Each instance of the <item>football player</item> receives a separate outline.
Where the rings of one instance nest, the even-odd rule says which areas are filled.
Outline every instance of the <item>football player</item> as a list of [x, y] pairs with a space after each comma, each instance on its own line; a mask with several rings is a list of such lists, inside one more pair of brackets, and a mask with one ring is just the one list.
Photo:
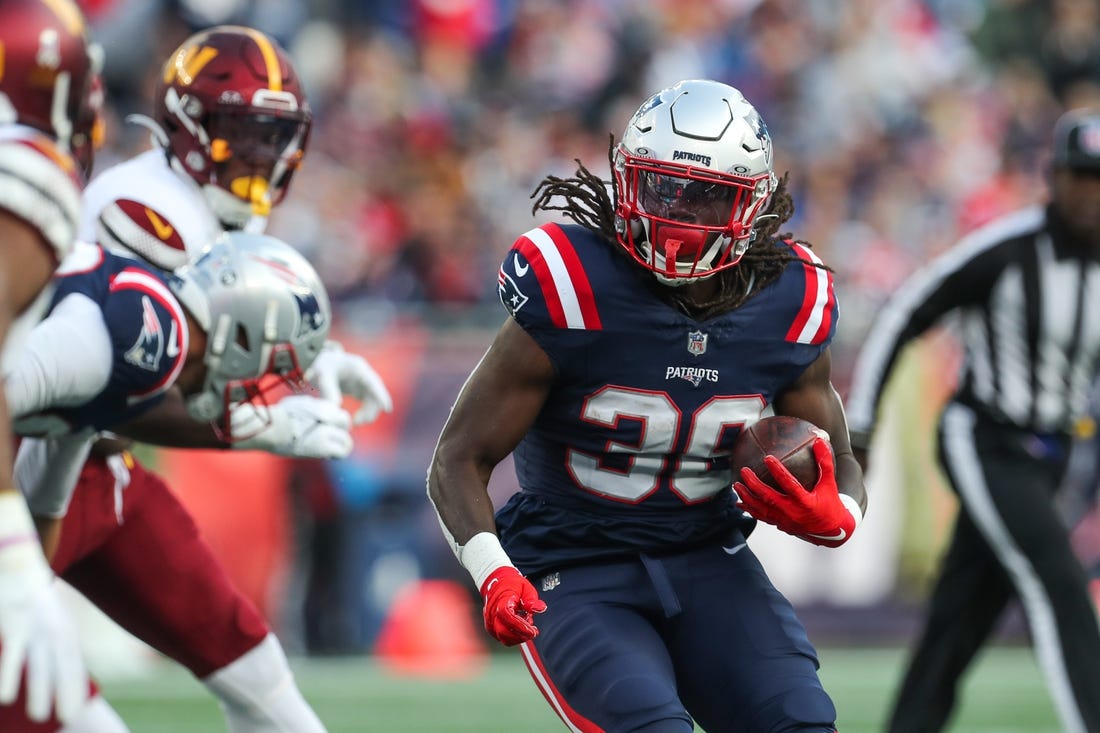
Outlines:
[[[80, 189], [91, 162], [98, 107], [93, 87], [97, 63], [80, 10], [67, 0], [3, 0], [0, 4], [0, 242], [0, 334], [5, 364], [22, 351], [29, 328], [40, 318], [49, 299], [48, 286], [54, 268], [73, 246], [79, 217]], [[25, 502], [13, 485], [10, 423], [6, 406], [0, 401], [0, 582], [0, 730], [16, 733], [27, 731], [55, 731], [67, 721], [69, 731], [125, 731], [125, 726], [89, 685], [73, 625], [60, 601]]]
[[[755, 516], [816, 545], [838, 546], [849, 538], [862, 517], [866, 499], [860, 467], [852, 457], [841, 403], [831, 383], [829, 346], [838, 318], [831, 273], [805, 243], [776, 233], [794, 209], [784, 181], [773, 174], [771, 139], [761, 117], [736, 89], [712, 80], [687, 80], [656, 93], [636, 111], [613, 155], [613, 191], [582, 165], [573, 179], [546, 178], [536, 191], [536, 209], [563, 211], [575, 224], [546, 224], [521, 234], [505, 257], [497, 279], [508, 318], [462, 390], [440, 437], [428, 476], [428, 490], [453, 549], [483, 595], [485, 629], [505, 645], [519, 645], [536, 684], [570, 730], [692, 732], [694, 721], [706, 731], [835, 731], [836, 712], [817, 675], [818, 658], [791, 606], [774, 587], [745, 541]], [[808, 419], [829, 433], [814, 445], [821, 476], [815, 486], [802, 486], [779, 463], [768, 463], [778, 485], [764, 484], [750, 469], [739, 473], [728, 455], [741, 428], [772, 412]], [[520, 490], [494, 515], [485, 485], [494, 466], [513, 450]]]
[[[232, 673], [208, 683], [241, 686], [222, 700], [239, 708], [229, 712], [232, 731], [257, 730], [269, 707], [279, 710], [296, 691], [280, 649], [252, 606], [232, 591], [186, 513], [156, 501], [156, 495], [137, 480], [128, 488], [118, 473], [126, 469], [140, 476], [143, 470], [124, 452], [107, 465], [111, 491], [92, 493], [86, 484], [77, 489], [87, 493], [79, 509], [68, 505], [76, 482], [96, 473], [96, 464], [84, 464], [100, 431], [111, 430], [152, 409], [174, 390], [195, 422], [218, 424], [228, 435], [236, 428], [233, 413], [245, 406], [254, 432], [271, 431], [282, 418], [268, 396], [306, 390], [304, 372], [321, 352], [331, 324], [331, 310], [324, 287], [308, 262], [289, 245], [263, 234], [224, 233], [193, 263], [170, 276], [94, 245], [79, 243], [59, 270], [49, 314], [32, 330], [21, 353], [5, 374], [5, 395], [22, 440], [16, 460], [15, 475], [34, 517], [61, 518], [69, 509], [90, 515], [76, 541], [85, 554], [71, 557], [64, 544], [58, 554], [78, 589], [92, 588], [90, 597], [139, 636], [158, 641], [164, 619], [192, 626], [198, 639], [225, 638], [221, 625], [259, 637], [264, 664], [241, 664], [251, 679], [245, 682]], [[208, 640], [198, 649], [170, 646], [168, 650], [189, 663], [209, 652]], [[351, 418], [337, 406], [324, 403], [345, 418], [328, 420], [327, 428], [347, 431]], [[323, 730], [315, 717], [289, 725], [282, 730]], [[113, 514], [114, 528], [97, 520], [103, 511]], [[179, 539], [188, 552], [181, 553], [164, 539]], [[261, 688], [271, 699], [249, 697]], [[133, 505], [140, 521], [125, 513]]]
[[[153, 117], [141, 119], [153, 132], [154, 148], [107, 170], [91, 181], [86, 193], [82, 237], [169, 271], [184, 263], [222, 230], [263, 231], [270, 209], [282, 200], [307, 148], [311, 120], [309, 104], [291, 58], [265, 34], [242, 26], [218, 26], [192, 35], [168, 58], [155, 91]], [[181, 503], [155, 473], [146, 470], [120, 442], [101, 441], [83, 471], [73, 502], [81, 510], [66, 517], [54, 569], [127, 629], [189, 669], [219, 698], [232, 731], [323, 731], [323, 727], [296, 687], [282, 648], [260, 613], [227, 579]], [[339, 424], [342, 393], [361, 401], [353, 423], [365, 423], [393, 407], [385, 385], [366, 361], [330, 340], [307, 374], [322, 396], [299, 395], [278, 402], [259, 420], [248, 403], [234, 409], [226, 435], [212, 435], [208, 425], [189, 420], [177, 394], [117, 431], [166, 446], [261, 449], [296, 457], [341, 458], [351, 450], [350, 425]], [[188, 560], [171, 564], [179, 570], [169, 586], [191, 588], [196, 598], [207, 598], [208, 625], [197, 625], [186, 609], [164, 596], [164, 571], [130, 559], [164, 553]], [[123, 486], [120, 524], [110, 500], [118, 486]], [[154, 536], [134, 529], [152, 523], [163, 528]], [[121, 587], [141, 603], [119, 603]]]
[[[143, 120], [153, 131], [154, 148], [101, 173], [87, 188], [80, 237], [167, 271], [184, 264], [223, 230], [263, 231], [270, 208], [281, 201], [302, 158], [310, 132], [311, 114], [298, 74], [285, 51], [264, 34], [247, 27], [219, 26], [192, 35], [168, 58], [156, 90], [154, 116]], [[120, 441], [101, 440], [83, 468], [52, 567], [123, 627], [187, 668], [218, 697], [233, 733], [316, 733], [325, 729], [298, 690], [280, 644], [257, 609], [232, 583], [199, 535], [193, 520], [161, 478], [141, 465]], [[393, 408], [389, 393], [368, 362], [329, 341], [307, 374], [321, 396], [295, 395], [257, 412], [247, 401], [233, 408], [227, 421], [214, 432], [209, 422], [190, 420], [178, 389], [170, 390], [159, 405], [115, 427], [116, 432], [159, 445], [266, 450], [287, 456], [327, 458], [347, 456], [352, 447], [350, 428]], [[344, 393], [361, 401], [353, 420], [338, 406]], [[177, 594], [202, 600], [202, 623], [195, 623], [195, 607], [176, 602]]]

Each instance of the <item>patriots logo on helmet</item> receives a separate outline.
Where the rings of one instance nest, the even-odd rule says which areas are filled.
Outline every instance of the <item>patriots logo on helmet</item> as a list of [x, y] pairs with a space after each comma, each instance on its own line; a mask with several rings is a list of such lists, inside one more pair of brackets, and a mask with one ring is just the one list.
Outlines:
[[159, 362], [164, 352], [165, 342], [164, 335], [160, 320], [152, 303], [148, 296], [142, 296], [142, 327], [137, 340], [124, 354], [125, 361], [139, 368], [155, 372], [159, 370]]
[[308, 333], [320, 330], [326, 325], [326, 317], [314, 292], [307, 288], [296, 288], [292, 292], [299, 309], [299, 326], [296, 336], [300, 337]]
[[632, 122], [640, 118], [653, 109], [665, 102], [664, 101], [659, 94], [653, 96], [648, 100], [635, 112], [634, 119]]
[[758, 113], [754, 112], [756, 123], [755, 135], [760, 142], [765, 152], [769, 166], [770, 164], [770, 135], [763, 119]]

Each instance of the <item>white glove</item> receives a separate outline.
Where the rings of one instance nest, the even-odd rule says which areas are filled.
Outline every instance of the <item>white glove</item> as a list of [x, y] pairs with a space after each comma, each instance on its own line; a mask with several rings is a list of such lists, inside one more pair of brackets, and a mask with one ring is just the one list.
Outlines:
[[246, 436], [233, 442], [233, 448], [244, 450], [261, 450], [284, 456], [302, 458], [343, 458], [349, 455], [353, 446], [351, 434], [351, 417], [347, 411], [327, 400], [310, 395], [296, 394], [285, 397], [272, 405], [258, 407], [250, 403], [242, 403], [235, 406], [230, 412], [230, 429], [233, 436]]
[[53, 575], [43, 555], [35, 528], [22, 496], [15, 492], [3, 492], [0, 496], [0, 704], [11, 704], [18, 695], [24, 664], [26, 668], [27, 713], [32, 721], [46, 721], [52, 710], [63, 723], [75, 716], [89, 695], [89, 684], [75, 627], [53, 583]]
[[358, 400], [361, 404], [354, 417], [354, 425], [372, 422], [381, 412], [392, 412], [392, 399], [382, 379], [363, 357], [346, 352], [340, 343], [331, 340], [327, 342], [306, 373], [306, 379], [316, 386], [322, 397], [338, 405], [342, 403], [342, 398], [346, 395]]

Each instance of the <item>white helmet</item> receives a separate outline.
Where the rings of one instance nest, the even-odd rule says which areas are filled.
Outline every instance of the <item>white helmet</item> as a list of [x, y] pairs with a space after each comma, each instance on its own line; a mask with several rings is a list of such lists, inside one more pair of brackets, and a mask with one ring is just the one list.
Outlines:
[[755, 108], [732, 86], [709, 80], [684, 80], [655, 94], [634, 113], [615, 152], [614, 169], [617, 238], [621, 246], [666, 284], [681, 285], [736, 265], [752, 241], [754, 224], [765, 210], [777, 183], [772, 166], [772, 144], [766, 126]]
[[264, 393], [281, 386], [302, 392], [306, 387], [304, 374], [324, 346], [331, 324], [331, 308], [327, 292], [314, 268], [291, 246], [272, 236], [241, 232], [226, 232], [203, 250], [192, 264], [180, 268], [169, 280], [176, 295], [208, 336], [204, 361], [207, 370], [202, 390], [187, 398], [187, 408], [194, 420], [209, 421], [225, 420], [231, 407], [244, 401], [266, 401]]

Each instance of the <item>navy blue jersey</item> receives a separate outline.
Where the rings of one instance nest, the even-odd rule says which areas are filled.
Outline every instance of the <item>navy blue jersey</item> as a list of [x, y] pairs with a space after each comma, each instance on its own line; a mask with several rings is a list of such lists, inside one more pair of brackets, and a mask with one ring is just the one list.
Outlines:
[[[835, 334], [837, 310], [830, 272], [799, 261], [791, 262], [780, 277], [735, 310], [698, 322], [655, 296], [653, 277], [582, 226], [548, 224], [521, 235], [507, 255], [498, 274], [500, 298], [513, 317], [547, 353], [558, 375], [541, 413], [514, 453], [520, 490], [497, 515], [498, 528], [509, 555], [524, 572], [531, 573], [610, 555], [677, 550], [723, 535], [745, 519], [731, 501], [732, 468], [728, 456], [742, 426], [753, 421], [820, 356]], [[778, 242], [804, 260], [819, 261], [805, 246]]]
[[56, 289], [50, 309], [71, 294], [83, 294], [99, 306], [111, 340], [111, 364], [109, 381], [101, 392], [85, 404], [51, 409], [51, 413], [63, 418], [74, 429], [90, 426], [99, 429], [106, 429], [135, 417], [157, 404], [179, 375], [187, 355], [188, 329], [182, 308], [167, 286], [163, 275], [143, 263], [96, 248], [98, 256], [67, 271], [63, 268], [55, 279]]

